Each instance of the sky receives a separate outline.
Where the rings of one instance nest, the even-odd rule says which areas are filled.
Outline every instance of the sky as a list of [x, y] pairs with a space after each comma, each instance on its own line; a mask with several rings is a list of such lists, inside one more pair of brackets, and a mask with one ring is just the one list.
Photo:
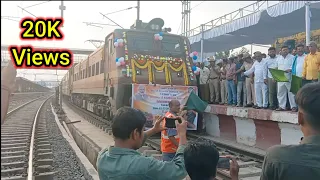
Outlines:
[[[102, 28], [89, 26], [82, 22], [90, 22], [108, 24], [114, 24], [102, 16], [100, 12], [104, 14], [136, 6], [138, 1], [67, 1], [63, 3], [66, 7], [64, 14], [64, 26], [62, 30], [65, 36], [64, 41], [31, 41], [25, 42], [20, 40], [19, 35], [20, 31], [19, 26], [19, 22], [1, 19], [1, 44], [10, 45], [16, 45], [31, 44], [34, 46], [67, 48], [96, 49], [91, 43], [85, 41], [90, 39], [101, 40], [116, 28], [115, 26], [103, 26]], [[180, 1], [140, 1], [140, 19], [144, 22], [148, 22], [152, 19], [158, 17], [162, 18], [165, 23], [164, 27], [169, 27], [172, 29], [171, 33], [181, 33], [180, 27], [181, 21], [181, 8], [182, 6]], [[191, 12], [191, 29], [209, 21], [239, 9], [253, 3], [253, 1], [191, 1], [191, 7], [194, 7]], [[23, 12], [18, 6], [25, 8], [28, 11], [38, 17], [61, 17], [61, 12], [59, 8], [61, 1], [53, 1], [27, 8], [26, 7], [39, 3], [39, 1], [1, 1], [1, 16], [25, 17], [31, 15], [26, 12]], [[135, 8], [119, 12], [107, 16], [120, 25], [128, 28], [135, 22], [137, 15], [137, 11]], [[19, 70], [17, 74], [31, 80], [57, 80], [56, 71], [40, 70]], [[258, 51], [266, 52], [268, 48], [254, 46], [253, 51]], [[60, 80], [65, 71], [58, 71], [59, 77]], [[274, 4], [278, 1], [270, 1], [269, 4]], [[250, 50], [250, 46], [244, 46]], [[36, 76], [32, 75], [35, 73], [39, 74]], [[52, 75], [43, 75], [45, 74], [54, 74]]]

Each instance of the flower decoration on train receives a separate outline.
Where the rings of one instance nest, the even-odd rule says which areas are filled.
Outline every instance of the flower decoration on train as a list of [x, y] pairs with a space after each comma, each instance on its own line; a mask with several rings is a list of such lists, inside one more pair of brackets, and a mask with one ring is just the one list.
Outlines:
[[122, 39], [115, 39], [114, 42], [114, 46], [117, 47], [123, 47], [124, 45], [124, 40]]
[[164, 62], [169, 63], [174, 66], [181, 66], [182, 62], [183, 64], [183, 59], [179, 58], [169, 57], [153, 56], [149, 55], [142, 55], [134, 54], [132, 57], [138, 64], [143, 65], [149, 61], [151, 61], [158, 66], [161, 66]]
[[163, 32], [158, 32], [160, 33], [154, 34], [154, 38], [156, 41], [160, 41], [163, 40]]
[[124, 60], [124, 57], [119, 57], [121, 58], [116, 58], [116, 65], [117, 67], [122, 66], [124, 66], [126, 64]]
[[197, 60], [198, 56], [197, 58], [198, 54], [199, 53], [195, 51], [191, 53], [190, 52], [189, 57], [191, 57], [194, 61]]
[[127, 41], [126, 36], [126, 32], [123, 32], [123, 39], [124, 43], [125, 57], [125, 61], [129, 61], [128, 50]]

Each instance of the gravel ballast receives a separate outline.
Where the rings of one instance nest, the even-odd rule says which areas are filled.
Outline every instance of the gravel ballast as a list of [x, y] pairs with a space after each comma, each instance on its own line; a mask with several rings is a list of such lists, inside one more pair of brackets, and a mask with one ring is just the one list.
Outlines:
[[53, 154], [53, 169], [56, 173], [55, 174], [55, 179], [60, 180], [92, 180], [92, 178], [87, 172], [83, 165], [80, 163], [78, 158], [69, 144], [64, 138], [61, 133], [57, 125], [51, 110], [50, 101], [48, 101], [45, 105], [41, 114], [41, 118], [46, 118], [46, 124], [50, 142]]
[[9, 102], [8, 112], [14, 109], [19, 106], [28, 102], [41, 96], [44, 93], [31, 93], [29, 94], [12, 94], [10, 98], [10, 104]]

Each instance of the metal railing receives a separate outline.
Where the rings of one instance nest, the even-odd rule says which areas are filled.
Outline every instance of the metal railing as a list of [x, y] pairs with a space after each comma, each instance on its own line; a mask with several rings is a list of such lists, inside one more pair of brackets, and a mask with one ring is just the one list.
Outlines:
[[199, 34], [203, 31], [206, 31], [211, 29], [225, 24], [235, 20], [255, 13], [261, 11], [259, 10], [267, 9], [269, 6], [269, 4], [267, 0], [263, 0], [265, 1], [258, 1], [239, 9], [230, 13], [226, 14], [222, 16], [212, 20], [197, 27], [192, 29], [189, 31], [180, 35], [184, 36], [187, 35], [190, 37]]

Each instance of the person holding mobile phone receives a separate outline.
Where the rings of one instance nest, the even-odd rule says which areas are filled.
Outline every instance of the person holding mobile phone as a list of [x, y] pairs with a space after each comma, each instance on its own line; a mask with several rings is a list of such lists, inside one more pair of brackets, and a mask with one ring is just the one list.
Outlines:
[[[161, 132], [161, 149], [162, 153], [163, 161], [171, 161], [175, 155], [179, 144], [180, 139], [175, 128], [169, 128], [167, 129], [166, 129]], [[180, 112], [180, 102], [177, 100], [171, 100], [169, 103], [169, 111], [165, 114], [163, 123], [163, 127], [166, 127], [166, 118], [169, 118], [174, 119], [178, 117], [178, 113]]]
[[215, 145], [212, 141], [206, 140], [204, 141], [196, 141], [188, 144], [184, 152], [184, 158], [186, 170], [191, 180], [214, 180], [216, 176], [217, 169], [226, 169], [230, 170], [231, 180], [238, 180], [239, 166], [235, 158], [231, 156], [219, 157], [219, 153]]
[[175, 126], [177, 131], [177, 135], [180, 137], [179, 146], [172, 161], [166, 162], [150, 157], [146, 157], [137, 151], [145, 142], [147, 138], [167, 128], [160, 126], [164, 119], [163, 117], [158, 117], [155, 122], [153, 128], [146, 131], [144, 130], [147, 119], [141, 111], [128, 107], [123, 107], [118, 110], [113, 119], [112, 130], [114, 138], [114, 146], [103, 149], [98, 155], [97, 161], [96, 165], [100, 180], [116, 180], [137, 179], [148, 180], [152, 179], [159, 180], [180, 180], [186, 177], [187, 175], [185, 168], [183, 156], [184, 150], [187, 143], [186, 133], [187, 123], [182, 118], [182, 122], [175, 121]]

